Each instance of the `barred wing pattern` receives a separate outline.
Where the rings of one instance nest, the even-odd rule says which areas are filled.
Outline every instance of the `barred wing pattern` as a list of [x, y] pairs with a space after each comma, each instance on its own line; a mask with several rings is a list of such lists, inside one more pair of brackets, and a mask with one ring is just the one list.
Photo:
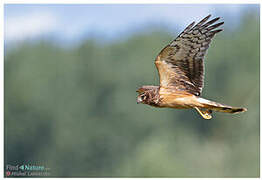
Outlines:
[[188, 92], [195, 95], [199, 96], [202, 90], [204, 82], [204, 64], [203, 60], [210, 43], [215, 34], [223, 30], [221, 29], [215, 29], [225, 22], [222, 22], [215, 24], [214, 23], [219, 20], [219, 17], [212, 20], [208, 21], [211, 15], [209, 15], [194, 26], [195, 22], [192, 23], [188, 26], [185, 29], [179, 36], [162, 50], [157, 57], [155, 63], [159, 73], [160, 81], [160, 86], [175, 88], [176, 90], [180, 90]]

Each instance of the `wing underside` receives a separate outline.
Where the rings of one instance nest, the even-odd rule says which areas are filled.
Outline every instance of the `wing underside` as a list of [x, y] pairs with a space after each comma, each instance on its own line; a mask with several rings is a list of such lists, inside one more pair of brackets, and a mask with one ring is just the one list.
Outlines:
[[224, 22], [213, 24], [220, 19], [219, 17], [208, 21], [211, 15], [209, 15], [203, 19], [197, 24], [194, 27], [195, 21], [186, 27], [184, 31], [174, 40], [163, 49], [162, 50], [157, 57], [155, 63], [159, 73], [160, 81], [160, 86], [169, 86], [178, 90], [186, 91], [192, 94], [196, 95], [200, 95], [203, 87], [204, 81], [204, 57], [211, 41], [215, 34], [223, 30], [221, 29], [217, 29], [217, 27], [221, 26]]

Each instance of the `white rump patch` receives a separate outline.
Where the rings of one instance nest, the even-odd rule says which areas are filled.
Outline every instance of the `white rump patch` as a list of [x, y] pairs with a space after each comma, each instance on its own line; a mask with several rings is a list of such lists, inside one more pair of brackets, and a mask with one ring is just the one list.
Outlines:
[[206, 104], [210, 104], [210, 101], [203, 98], [198, 98], [198, 101], [201, 103]]

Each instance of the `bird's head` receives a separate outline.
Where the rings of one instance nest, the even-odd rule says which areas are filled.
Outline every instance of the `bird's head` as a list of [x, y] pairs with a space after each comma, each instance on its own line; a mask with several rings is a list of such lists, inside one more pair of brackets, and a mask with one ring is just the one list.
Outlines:
[[150, 104], [150, 103], [154, 97], [156, 93], [157, 89], [158, 91], [158, 86], [143, 86], [139, 88], [136, 92], [140, 93], [139, 94], [137, 98], [137, 103]]
[[137, 103], [139, 104], [140, 103], [147, 104], [147, 102], [148, 96], [146, 92], [139, 94], [137, 98]]

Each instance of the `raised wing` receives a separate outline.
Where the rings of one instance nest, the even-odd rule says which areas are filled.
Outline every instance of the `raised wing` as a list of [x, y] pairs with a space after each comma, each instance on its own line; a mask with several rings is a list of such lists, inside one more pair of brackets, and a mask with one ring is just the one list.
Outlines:
[[160, 86], [170, 86], [175, 89], [180, 90], [186, 91], [195, 95], [200, 95], [203, 87], [204, 77], [204, 65], [203, 60], [210, 43], [215, 34], [223, 30], [221, 29], [215, 29], [225, 22], [214, 24], [219, 18], [219, 17], [212, 20], [208, 21], [211, 15], [209, 15], [194, 26], [195, 22], [191, 23], [179, 36], [162, 50], [157, 57], [155, 63], [159, 73], [160, 81]]

